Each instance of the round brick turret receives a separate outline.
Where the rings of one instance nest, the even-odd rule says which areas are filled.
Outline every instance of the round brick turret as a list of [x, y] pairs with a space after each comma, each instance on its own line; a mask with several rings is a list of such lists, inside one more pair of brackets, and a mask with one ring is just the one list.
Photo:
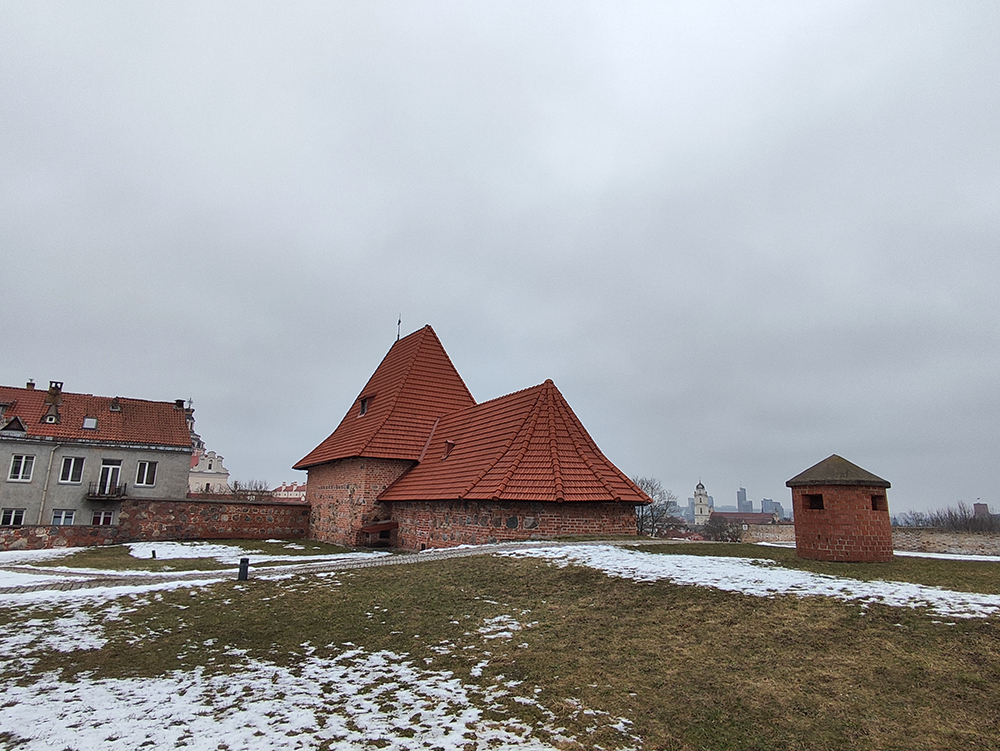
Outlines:
[[792, 492], [795, 526], [796, 547], [799, 558], [846, 562], [887, 562], [893, 560], [892, 531], [886, 496], [890, 483], [835, 454], [785, 482]]

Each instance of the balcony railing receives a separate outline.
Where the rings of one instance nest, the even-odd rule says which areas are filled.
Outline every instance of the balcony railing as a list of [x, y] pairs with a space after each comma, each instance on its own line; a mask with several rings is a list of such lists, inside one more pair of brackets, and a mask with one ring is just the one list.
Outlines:
[[89, 500], [117, 500], [123, 498], [127, 492], [127, 484], [114, 485], [98, 482], [93, 482], [89, 484], [89, 489], [86, 498]]

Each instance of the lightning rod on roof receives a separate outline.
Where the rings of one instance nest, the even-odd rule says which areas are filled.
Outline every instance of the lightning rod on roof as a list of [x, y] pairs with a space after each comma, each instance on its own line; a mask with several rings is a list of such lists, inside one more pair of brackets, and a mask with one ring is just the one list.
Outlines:
[[397, 340], [398, 342], [400, 338], [401, 318], [401, 313], [398, 318], [397, 325]]

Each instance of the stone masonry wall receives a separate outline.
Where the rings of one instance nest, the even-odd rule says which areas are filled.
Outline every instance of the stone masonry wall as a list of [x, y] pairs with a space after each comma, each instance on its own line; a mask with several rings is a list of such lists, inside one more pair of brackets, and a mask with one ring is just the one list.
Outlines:
[[767, 542], [771, 543], [786, 542], [795, 542], [795, 526], [790, 523], [785, 523], [781, 524], [769, 524], [765, 525], [753, 524], [747, 525], [748, 529], [742, 532], [741, 541], [747, 543], [752, 543]]
[[311, 506], [311, 538], [325, 542], [356, 547], [366, 542], [359, 528], [374, 521], [390, 519], [388, 509], [376, 500], [381, 492], [416, 463], [408, 460], [348, 458], [309, 468], [306, 500]]
[[397, 543], [400, 548], [415, 550], [456, 546], [463, 544], [488, 544], [496, 542], [551, 538], [568, 535], [637, 535], [635, 511], [632, 505], [613, 503], [539, 503], [460, 501], [394, 501], [392, 505], [392, 519], [398, 523]]
[[16, 527], [0, 527], [0, 551], [13, 550], [31, 550], [51, 548], [76, 547], [117, 544], [123, 541], [120, 536], [120, 531], [118, 525], [99, 526], [83, 525], [53, 526], [39, 525], [31, 525]]
[[0, 550], [18, 550], [117, 544], [126, 542], [158, 540], [229, 539], [264, 539], [275, 537], [286, 539], [301, 539], [309, 536], [309, 507], [304, 504], [258, 503], [189, 500], [181, 501], [124, 499], [118, 517], [118, 524], [105, 526], [77, 525], [32, 525], [16, 527], [0, 527]]
[[[792, 491], [795, 525], [796, 549], [800, 557], [820, 560], [852, 562], [880, 562], [891, 561], [893, 557], [892, 530], [884, 488], [863, 486], [825, 485], [793, 487]], [[822, 495], [824, 509], [810, 509], [806, 495]], [[872, 510], [872, 496], [881, 496], [881, 509]]]
[[309, 536], [309, 507], [305, 504], [261, 503], [215, 500], [155, 501], [127, 499], [122, 504], [119, 521], [123, 541], [215, 539], [302, 539]]
[[970, 555], [985, 555], [1000, 556], [1000, 535], [984, 533], [956, 532], [930, 528], [892, 527], [894, 548], [899, 550]]

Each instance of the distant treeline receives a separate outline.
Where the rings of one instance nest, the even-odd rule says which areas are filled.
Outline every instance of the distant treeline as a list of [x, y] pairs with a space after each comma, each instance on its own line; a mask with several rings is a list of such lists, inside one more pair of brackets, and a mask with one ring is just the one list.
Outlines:
[[957, 507], [925, 512], [915, 511], [893, 516], [891, 521], [893, 526], [910, 527], [927, 527], [953, 531], [1000, 533], [1000, 514], [978, 513], [963, 502], [959, 502]]

